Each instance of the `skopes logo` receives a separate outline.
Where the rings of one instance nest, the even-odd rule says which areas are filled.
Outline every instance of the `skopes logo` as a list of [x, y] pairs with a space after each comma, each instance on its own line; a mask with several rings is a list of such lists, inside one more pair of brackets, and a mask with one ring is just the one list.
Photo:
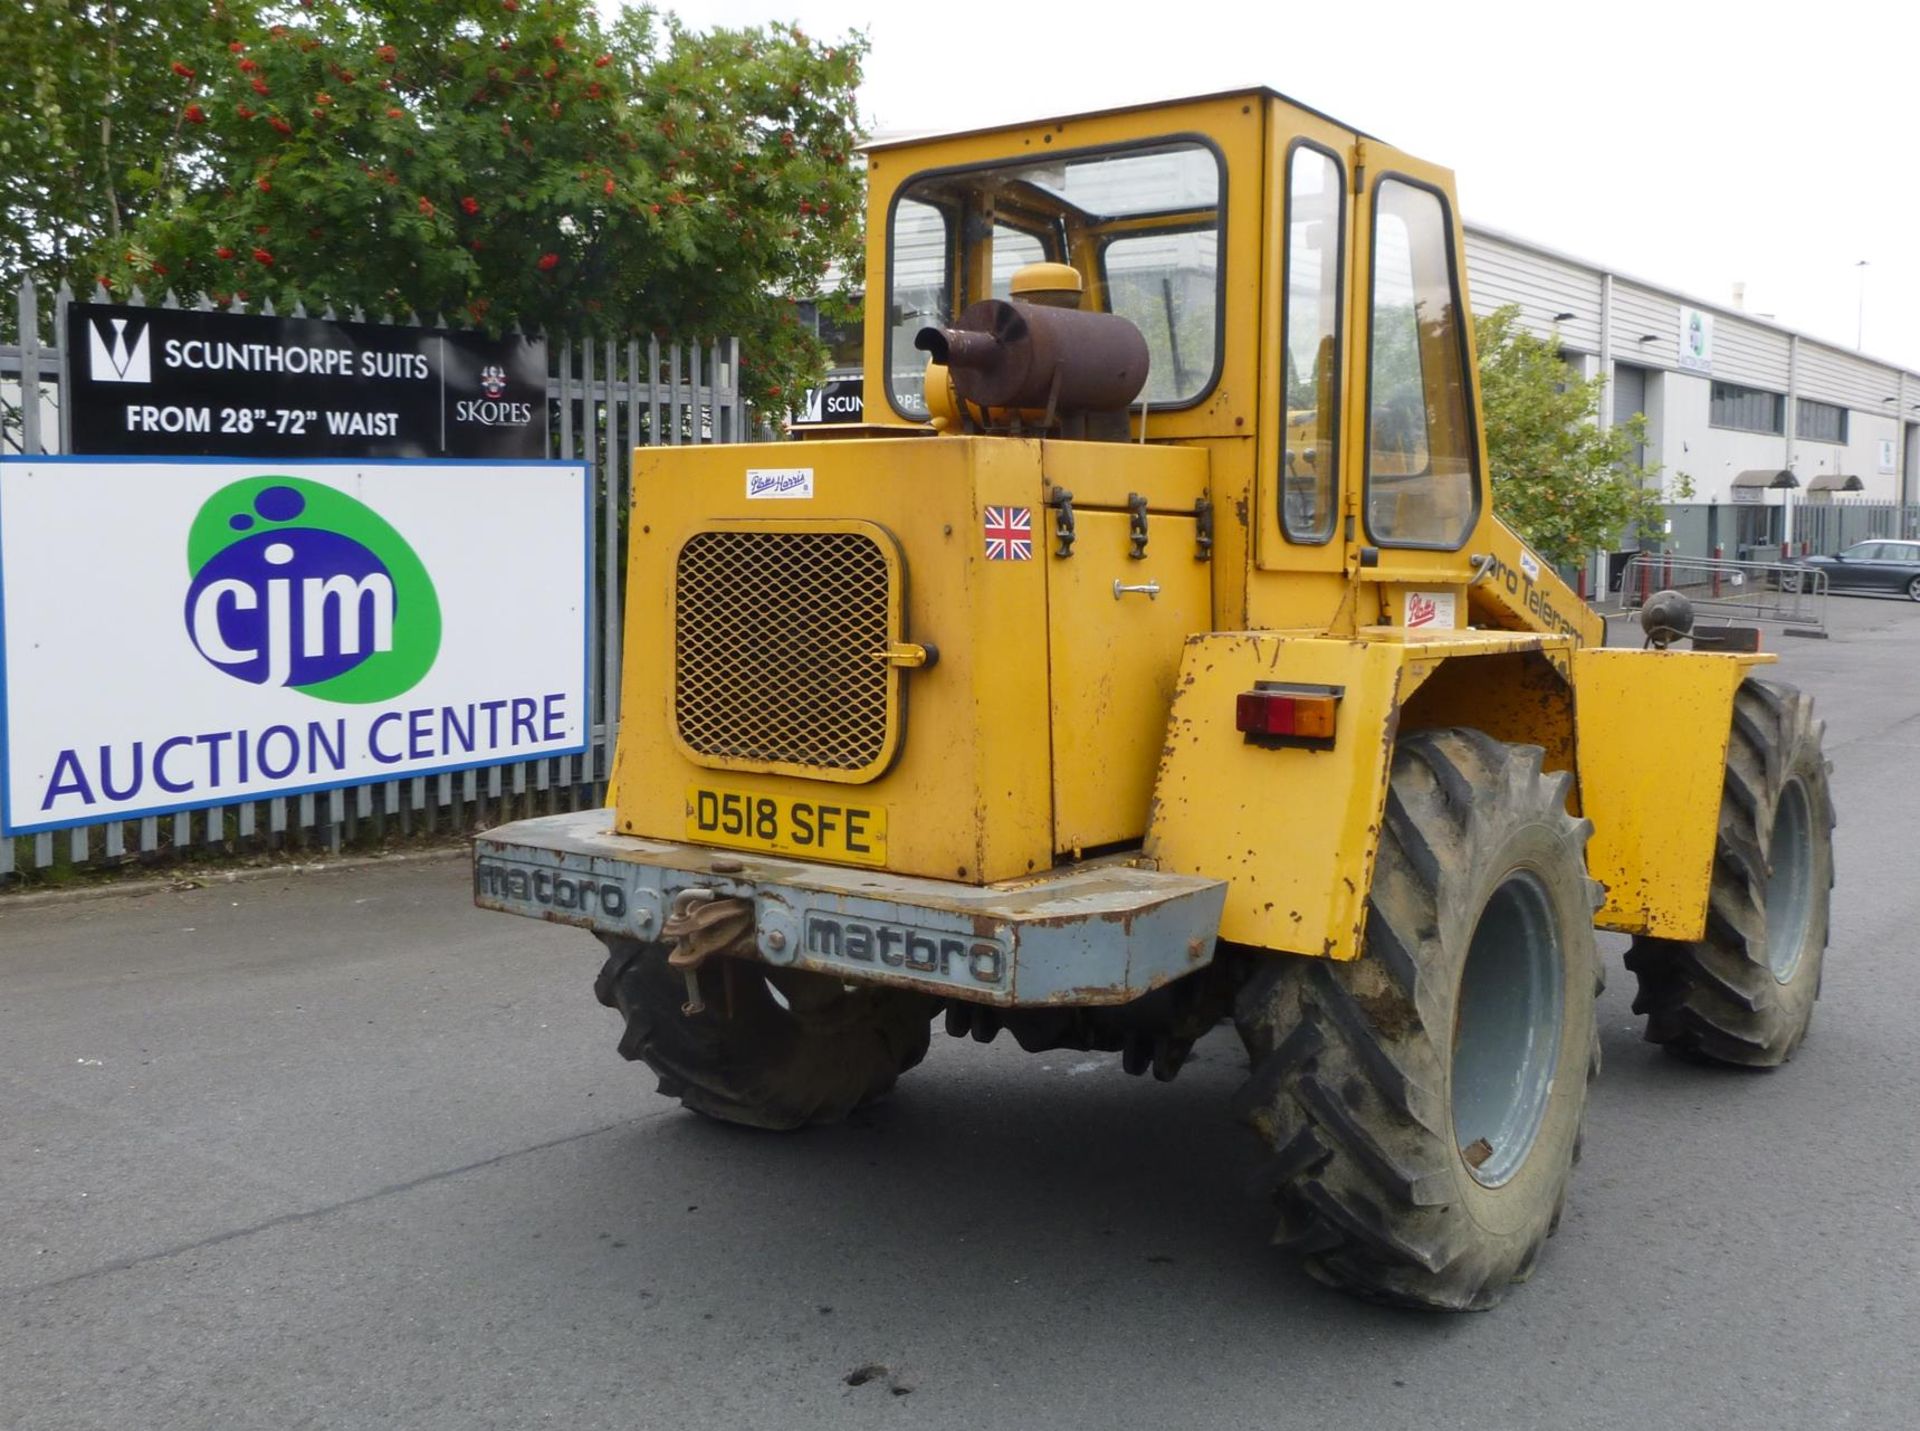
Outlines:
[[139, 325], [130, 341], [125, 333], [130, 320], [124, 318], [94, 319], [89, 325], [90, 375], [94, 382], [133, 383], [151, 383], [150, 326]]
[[365, 504], [321, 483], [270, 474], [246, 479], [221, 488], [202, 506], [188, 533], [188, 563], [192, 578], [183, 613], [187, 630], [200, 654], [220, 671], [252, 684], [293, 689], [322, 700], [358, 704], [387, 700], [414, 687], [435, 663], [440, 647], [441, 616], [437, 595], [424, 565], [399, 532]]
[[455, 403], [454, 410], [456, 422], [489, 427], [524, 427], [533, 420], [534, 407], [529, 401], [502, 401], [509, 385], [504, 370], [500, 365], [488, 365], [480, 371], [479, 380], [484, 397], [479, 399], [463, 399]]

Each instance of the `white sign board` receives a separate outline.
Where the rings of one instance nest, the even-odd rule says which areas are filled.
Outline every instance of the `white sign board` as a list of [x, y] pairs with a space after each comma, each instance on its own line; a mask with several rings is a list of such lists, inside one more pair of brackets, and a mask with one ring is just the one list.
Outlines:
[[0, 830], [18, 834], [582, 751], [587, 747], [588, 478], [581, 463], [286, 462], [281, 460], [21, 458], [0, 461]]
[[748, 499], [811, 499], [814, 495], [814, 474], [812, 468], [757, 469], [747, 468], [745, 494]]
[[1409, 591], [1404, 594], [1402, 626], [1411, 629], [1423, 628], [1450, 629], [1456, 625], [1455, 595], [1449, 591], [1426, 592]]
[[1895, 441], [1890, 439], [1880, 439], [1878, 445], [1878, 471], [1882, 474], [1894, 474], [1897, 470]]
[[1682, 307], [1679, 311], [1678, 367], [1684, 371], [1711, 374], [1712, 368], [1713, 315], [1690, 307]]

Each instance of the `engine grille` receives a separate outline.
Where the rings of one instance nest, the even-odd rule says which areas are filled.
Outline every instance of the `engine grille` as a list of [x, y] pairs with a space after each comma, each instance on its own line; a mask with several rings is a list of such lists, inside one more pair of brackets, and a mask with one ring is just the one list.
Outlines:
[[891, 757], [898, 676], [883, 658], [892, 637], [894, 560], [868, 531], [828, 530], [726, 530], [697, 533], [680, 549], [675, 584], [675, 714], [681, 741], [692, 754], [715, 764], [860, 779], [877, 776]]

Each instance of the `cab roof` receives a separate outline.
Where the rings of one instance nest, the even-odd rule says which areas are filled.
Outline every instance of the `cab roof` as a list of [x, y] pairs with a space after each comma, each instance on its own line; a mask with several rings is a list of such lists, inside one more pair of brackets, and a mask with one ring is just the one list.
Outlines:
[[1021, 130], [1041, 125], [1074, 122], [1125, 114], [1152, 111], [1231, 98], [1251, 98], [1267, 101], [1277, 101], [1317, 117], [1366, 139], [1378, 137], [1268, 86], [1249, 86], [1121, 104], [1070, 113], [1041, 114], [1030, 118], [963, 128], [928, 130], [872, 139], [858, 146], [860, 153], [878, 153], [940, 140]]

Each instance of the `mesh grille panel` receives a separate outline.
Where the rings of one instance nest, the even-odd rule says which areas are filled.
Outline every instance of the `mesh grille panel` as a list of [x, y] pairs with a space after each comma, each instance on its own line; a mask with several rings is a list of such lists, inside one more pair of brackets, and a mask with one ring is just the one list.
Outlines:
[[889, 647], [889, 578], [886, 558], [873, 537], [857, 532], [714, 531], [694, 535], [681, 550], [676, 577], [676, 718], [682, 741], [701, 756], [858, 772], [876, 763], [886, 751], [891, 680], [889, 665], [875, 657]]

